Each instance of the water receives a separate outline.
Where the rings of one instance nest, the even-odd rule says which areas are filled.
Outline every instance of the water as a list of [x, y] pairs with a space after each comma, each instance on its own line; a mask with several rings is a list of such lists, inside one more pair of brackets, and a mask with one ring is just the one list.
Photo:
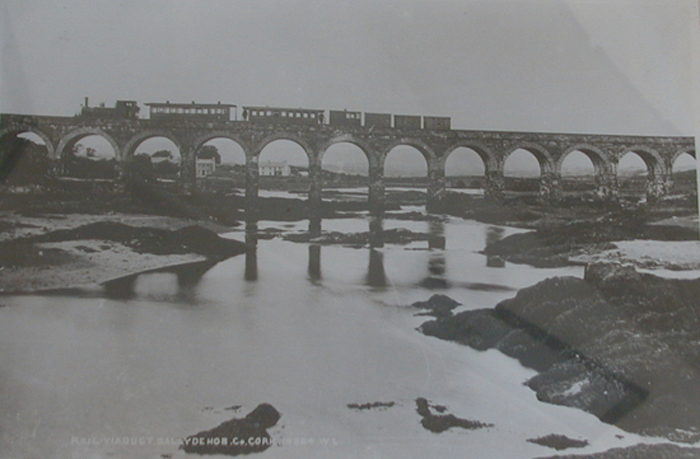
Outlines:
[[[413, 230], [445, 234], [446, 250], [429, 248], [427, 241], [373, 250], [289, 243], [281, 240], [259, 241], [255, 255], [239, 256], [218, 264], [199, 279], [185, 279], [166, 273], [141, 275], [133, 285], [134, 297], [128, 300], [70, 297], [3, 297], [0, 312], [0, 445], [1, 457], [114, 458], [188, 457], [171, 442], [247, 413], [260, 403], [269, 402], [283, 414], [279, 424], [270, 431], [277, 444], [258, 456], [268, 458], [464, 457], [499, 458], [548, 456], [555, 452], [525, 440], [554, 433], [588, 440], [592, 445], [575, 452], [589, 452], [637, 443], [640, 438], [604, 424], [591, 415], [573, 409], [540, 403], [523, 382], [535, 373], [496, 351], [481, 352], [423, 335], [414, 329], [427, 319], [406, 305], [429, 297], [433, 292], [422, 287], [429, 278], [445, 288], [438, 290], [464, 304], [459, 310], [492, 307], [519, 289], [555, 275], [582, 276], [582, 268], [540, 269], [508, 264], [505, 268], [487, 268], [485, 257], [477, 253], [489, 238], [501, 237], [516, 231], [453, 219], [443, 223], [385, 221], [384, 229], [403, 226]], [[471, 431], [454, 429], [437, 435], [422, 428], [414, 401], [419, 396], [446, 407], [456, 416], [494, 424], [492, 428]], [[366, 219], [324, 221], [324, 229], [349, 232], [367, 230]], [[387, 410], [356, 411], [346, 408], [347, 403], [396, 402]], [[260, 227], [275, 226], [302, 230], [304, 225], [260, 222]], [[138, 445], [105, 445], [127, 436]]]

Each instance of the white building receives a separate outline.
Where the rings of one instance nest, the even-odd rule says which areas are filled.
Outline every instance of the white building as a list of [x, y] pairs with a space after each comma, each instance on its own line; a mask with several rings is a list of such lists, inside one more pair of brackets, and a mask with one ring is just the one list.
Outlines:
[[216, 163], [215, 159], [196, 159], [196, 178], [202, 178], [212, 174], [216, 171]]
[[275, 162], [271, 161], [259, 162], [259, 176], [289, 176], [291, 172], [290, 166], [288, 165], [286, 161]]

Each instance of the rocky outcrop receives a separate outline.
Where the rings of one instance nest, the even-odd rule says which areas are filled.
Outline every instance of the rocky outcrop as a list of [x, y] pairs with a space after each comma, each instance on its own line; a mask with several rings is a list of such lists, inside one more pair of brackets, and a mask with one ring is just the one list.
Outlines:
[[480, 428], [493, 427], [493, 424], [484, 423], [479, 421], [470, 420], [457, 417], [452, 414], [432, 414], [431, 408], [441, 413], [446, 412], [446, 407], [439, 405], [431, 405], [426, 398], [421, 398], [416, 399], [416, 411], [421, 417], [421, 424], [425, 429], [435, 433], [440, 433], [453, 427], [457, 427], [469, 430], [480, 429]]
[[558, 451], [570, 448], [581, 448], [589, 445], [588, 441], [582, 440], [572, 439], [563, 435], [551, 434], [546, 436], [533, 439], [526, 440], [531, 443], [537, 444], [555, 449]]
[[325, 232], [320, 235], [313, 235], [307, 232], [284, 235], [283, 238], [289, 241], [306, 243], [310, 242], [318, 244], [337, 244], [353, 246], [366, 246], [374, 237], [381, 237], [382, 242], [386, 243], [401, 244], [407, 244], [411, 242], [428, 240], [429, 234], [414, 232], [404, 228], [392, 228], [381, 232], [378, 236], [376, 236], [369, 232], [350, 233], [332, 232]]
[[697, 390], [700, 370], [700, 280], [663, 279], [652, 275], [638, 273], [632, 268], [616, 265], [596, 264], [588, 267], [585, 280], [569, 277], [548, 279], [534, 286], [520, 290], [514, 298], [502, 302], [492, 310], [468, 311], [422, 324], [421, 330], [426, 334], [463, 343], [480, 350], [496, 348], [541, 373], [527, 382], [542, 401], [579, 408], [628, 430], [650, 435], [663, 435], [674, 440], [693, 441], [700, 439], [700, 394]]
[[696, 448], [684, 448], [677, 445], [669, 444], [654, 444], [650, 445], [644, 444], [640, 444], [631, 447], [623, 448], [614, 448], [604, 452], [582, 455], [551, 456], [539, 459], [697, 459], [700, 455], [700, 449]]
[[445, 295], [440, 294], [432, 295], [429, 300], [425, 301], [414, 302], [411, 306], [420, 309], [428, 310], [430, 312], [422, 313], [422, 315], [433, 315], [437, 317], [447, 317], [452, 316], [452, 310], [461, 305], [462, 304]]
[[272, 405], [264, 403], [259, 405], [242, 419], [234, 419], [227, 421], [212, 429], [189, 436], [184, 439], [180, 448], [189, 453], [219, 455], [237, 455], [261, 452], [269, 448], [274, 443], [266, 429], [273, 427], [279, 420], [281, 415]]
[[84, 225], [73, 229], [59, 230], [36, 236], [6, 242], [11, 245], [91, 239], [107, 240], [121, 243], [140, 253], [151, 253], [161, 255], [171, 254], [194, 253], [214, 259], [223, 259], [246, 252], [246, 245], [238, 241], [222, 238], [213, 231], [197, 226], [188, 226], [175, 231], [156, 228], [136, 227], [114, 222], [104, 221]]

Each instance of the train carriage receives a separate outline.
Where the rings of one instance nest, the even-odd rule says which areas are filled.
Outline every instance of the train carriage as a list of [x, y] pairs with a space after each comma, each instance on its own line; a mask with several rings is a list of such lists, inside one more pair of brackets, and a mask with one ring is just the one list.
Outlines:
[[422, 129], [421, 116], [404, 115], [394, 115], [394, 127], [402, 129]]
[[247, 106], [243, 108], [243, 119], [255, 122], [265, 121], [277, 123], [294, 124], [322, 124], [324, 121], [324, 116], [325, 110], [314, 109], [266, 107], [249, 107]]
[[361, 112], [342, 110], [344, 111], [336, 110], [330, 110], [329, 115], [329, 124], [337, 126], [362, 126], [362, 116]]
[[168, 101], [165, 103], [145, 103], [150, 109], [150, 118], [154, 120], [166, 120], [185, 119], [204, 120], [227, 121], [231, 121], [231, 109], [237, 105], [229, 104], [223, 104], [219, 102], [215, 104], [189, 103], [172, 103]]
[[369, 128], [380, 127], [385, 127], [389, 128], [392, 126], [391, 119], [391, 114], [373, 113], [365, 113], [365, 127]]
[[422, 118], [424, 122], [423, 128], [427, 130], [451, 130], [451, 117], [442, 117], [426, 116]]

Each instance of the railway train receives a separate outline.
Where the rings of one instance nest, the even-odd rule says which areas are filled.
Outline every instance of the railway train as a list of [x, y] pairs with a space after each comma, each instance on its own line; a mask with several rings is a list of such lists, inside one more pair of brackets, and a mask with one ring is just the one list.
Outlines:
[[85, 104], [83, 105], [79, 116], [84, 118], [107, 119], [136, 119], [140, 110], [136, 101], [128, 100], [118, 100], [115, 105], [115, 107], [106, 107], [102, 102], [96, 107], [90, 107], [88, 97], [85, 97]]
[[[401, 115], [341, 110], [328, 110], [328, 119], [325, 109], [318, 109], [242, 106], [242, 120], [250, 123], [269, 122], [284, 124], [323, 125], [356, 127], [440, 130], [451, 130], [451, 117]], [[228, 121], [232, 120], [232, 110], [234, 120], [238, 120], [237, 106], [233, 104], [211, 103], [173, 103], [166, 101], [165, 103], [151, 102], [144, 104], [150, 108], [150, 120], [175, 120]], [[125, 119], [136, 119], [140, 109], [135, 101], [118, 100], [114, 107], [105, 107], [103, 103], [98, 107], [89, 107], [87, 96], [80, 116], [90, 118]]]

